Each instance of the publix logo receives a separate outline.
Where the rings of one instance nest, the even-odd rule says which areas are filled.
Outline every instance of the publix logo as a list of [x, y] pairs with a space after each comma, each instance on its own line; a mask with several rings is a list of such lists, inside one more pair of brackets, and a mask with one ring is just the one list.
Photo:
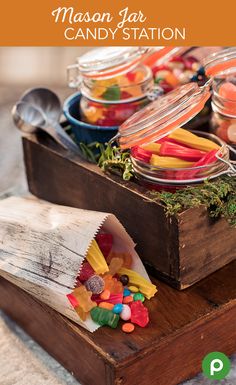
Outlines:
[[205, 356], [202, 362], [202, 367], [203, 373], [208, 379], [215, 380], [221, 380], [225, 378], [228, 374], [230, 370], [231, 366], [230, 360], [229, 359], [224, 353], [220, 352], [211, 352]]

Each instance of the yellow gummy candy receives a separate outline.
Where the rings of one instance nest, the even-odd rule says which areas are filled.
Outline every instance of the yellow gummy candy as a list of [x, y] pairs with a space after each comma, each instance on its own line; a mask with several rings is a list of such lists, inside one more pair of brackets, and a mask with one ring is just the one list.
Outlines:
[[154, 154], [151, 156], [150, 163], [151, 165], [163, 168], [185, 168], [190, 167], [195, 163], [191, 162], [185, 161], [178, 158], [173, 157], [159, 156]]
[[184, 144], [192, 148], [208, 152], [209, 151], [220, 148], [220, 146], [208, 139], [200, 137], [182, 128], [178, 128], [172, 133], [168, 136], [170, 138], [175, 140], [180, 143]]
[[93, 123], [97, 122], [97, 120], [103, 117], [103, 109], [94, 107], [95, 106], [91, 106], [84, 110], [84, 112], [83, 112], [85, 116], [89, 122]]
[[94, 270], [97, 274], [103, 274], [109, 271], [109, 269], [106, 261], [96, 241], [97, 240], [93, 240], [90, 246], [86, 256], [87, 261], [88, 261]]
[[140, 292], [142, 292], [145, 297], [149, 299], [153, 297], [157, 291], [157, 290], [156, 286], [147, 280], [135, 271], [125, 268], [121, 268], [119, 271], [119, 275], [127, 275], [129, 278], [129, 283], [131, 284], [139, 287]]

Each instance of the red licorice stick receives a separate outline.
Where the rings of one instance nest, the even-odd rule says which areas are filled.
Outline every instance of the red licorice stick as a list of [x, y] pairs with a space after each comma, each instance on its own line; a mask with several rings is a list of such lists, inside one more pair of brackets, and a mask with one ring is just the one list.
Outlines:
[[106, 302], [114, 304], [121, 303], [122, 303], [123, 297], [123, 293], [112, 294], [112, 292], [108, 300], [101, 299], [100, 296], [96, 295], [92, 295], [92, 298], [90, 298], [98, 304], [101, 302]]
[[[208, 165], [215, 162], [217, 160], [216, 155], [216, 153], [219, 151], [216, 149], [207, 153], [197, 162], [191, 167], [195, 167], [206, 166]], [[188, 171], [182, 171], [176, 173], [176, 179], [193, 179], [200, 171], [201, 173], [201, 169], [197, 170], [192, 170], [192, 172], [191, 169]]]
[[140, 160], [146, 163], [149, 163], [153, 152], [145, 150], [140, 147], [136, 146], [137, 147], [133, 147], [131, 151], [132, 156], [138, 160]]
[[165, 156], [171, 156], [179, 158], [188, 161], [197, 161], [204, 157], [206, 153], [203, 151], [198, 150], [185, 147], [178, 144], [173, 143], [169, 141], [165, 141], [161, 143], [160, 151], [160, 155]]
[[113, 244], [113, 238], [112, 234], [106, 233], [100, 233], [96, 235], [96, 240], [101, 251], [106, 259], [111, 251]]

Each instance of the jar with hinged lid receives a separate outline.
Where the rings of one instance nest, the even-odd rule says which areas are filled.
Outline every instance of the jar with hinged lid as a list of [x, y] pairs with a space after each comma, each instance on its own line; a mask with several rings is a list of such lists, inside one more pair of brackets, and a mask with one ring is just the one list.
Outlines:
[[177, 47], [156, 47], [152, 48], [148, 47], [104, 47], [91, 50], [77, 59], [77, 64], [68, 67], [68, 83], [70, 87], [76, 88], [81, 92], [80, 107], [80, 116], [82, 121], [91, 124], [104, 127], [117, 126], [121, 124], [131, 116], [148, 104], [151, 100], [164, 93], [163, 89], [154, 84], [153, 75], [149, 65], [145, 64], [153, 52], [155, 53], [155, 58], [161, 58], [166, 61], [172, 55], [176, 53]]
[[236, 47], [231, 47], [233, 48], [226, 49], [218, 53], [213, 54], [206, 59], [204, 65], [205, 63], [206, 72], [208, 76], [214, 77], [212, 85], [212, 99], [211, 103], [212, 107], [212, 111], [211, 124], [212, 132], [227, 143], [236, 146]]
[[210, 95], [210, 81], [203, 86], [199, 87], [197, 83], [190, 83], [182, 86], [163, 96], [150, 104], [130, 118], [120, 126], [116, 139], [122, 149], [130, 149], [131, 153], [131, 159], [136, 177], [144, 184], [148, 187], [160, 190], [173, 190], [190, 185], [200, 183], [207, 179], [214, 179], [223, 174], [235, 174], [234, 164], [230, 162], [229, 155], [229, 149], [225, 142], [224, 142], [215, 135], [198, 131], [190, 132], [182, 127], [196, 116], [203, 108]]

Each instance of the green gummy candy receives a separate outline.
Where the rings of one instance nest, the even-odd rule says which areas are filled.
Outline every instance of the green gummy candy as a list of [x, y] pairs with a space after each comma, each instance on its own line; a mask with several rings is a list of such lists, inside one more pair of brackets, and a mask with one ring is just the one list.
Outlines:
[[121, 92], [119, 86], [115, 85], [111, 87], [108, 87], [104, 93], [102, 95], [105, 100], [111, 101], [115, 101], [120, 100]]
[[116, 314], [109, 310], [102, 308], [98, 307], [94, 307], [90, 312], [92, 320], [102, 326], [108, 326], [112, 328], [116, 328], [118, 324], [120, 318], [118, 314]]

